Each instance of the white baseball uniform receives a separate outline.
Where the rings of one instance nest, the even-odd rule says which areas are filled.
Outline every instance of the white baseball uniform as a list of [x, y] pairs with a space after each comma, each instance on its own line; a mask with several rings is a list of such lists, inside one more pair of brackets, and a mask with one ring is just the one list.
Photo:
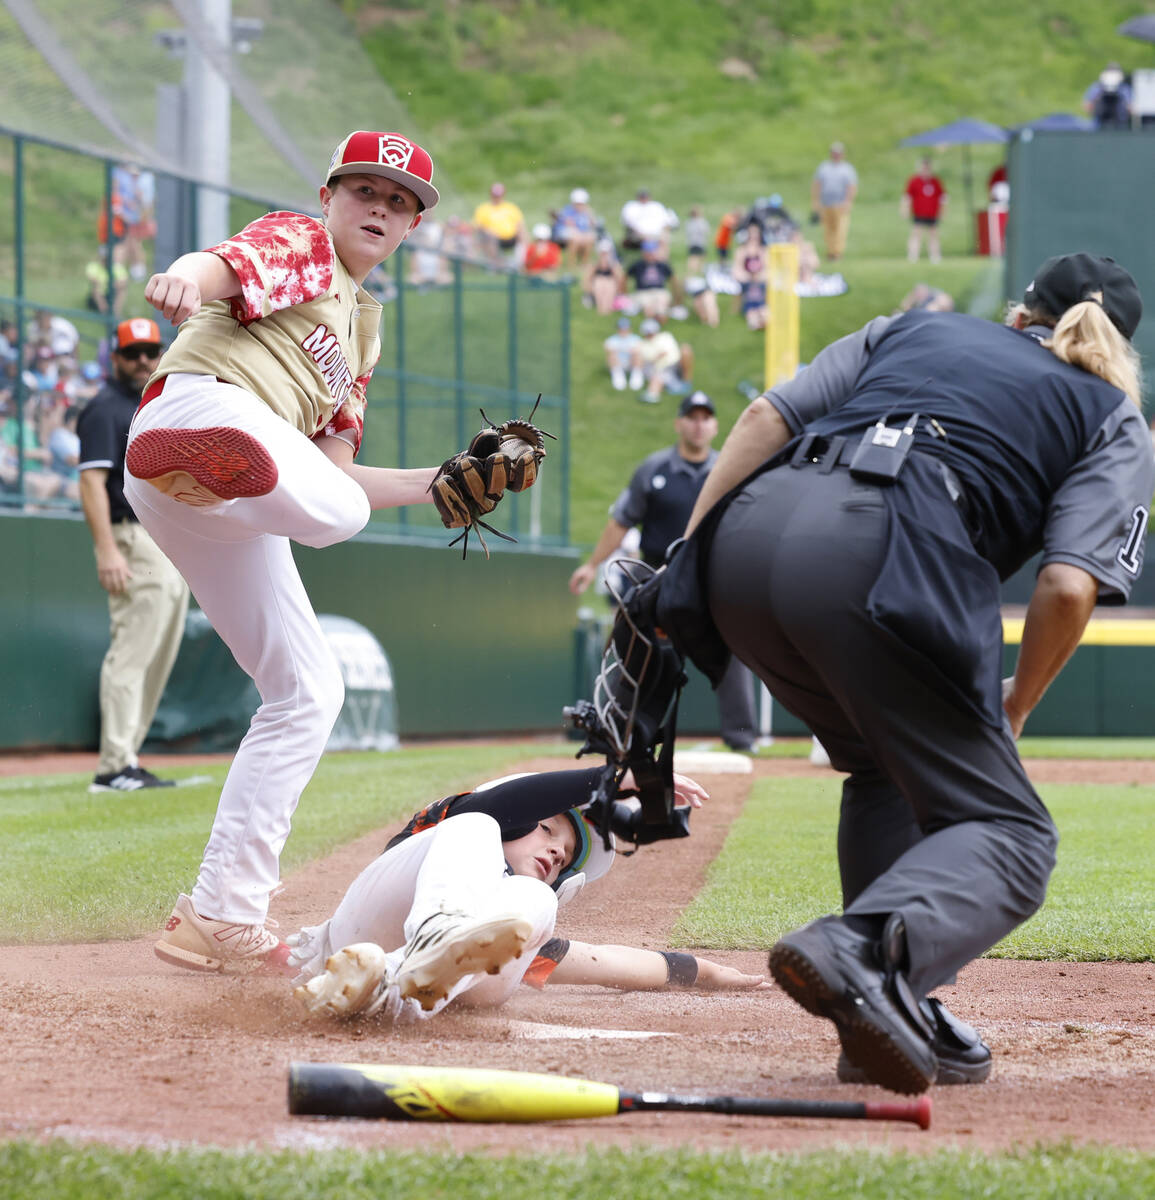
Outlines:
[[201, 916], [248, 925], [262, 925], [279, 872], [279, 858], [300, 793], [311, 777], [343, 703], [344, 685], [336, 659], [327, 645], [293, 561], [289, 540], [320, 548], [347, 539], [364, 527], [371, 512], [364, 490], [327, 458], [311, 439], [336, 435], [359, 447], [366, 387], [379, 353], [380, 305], [353, 280], [339, 259], [323, 223], [297, 213], [272, 213], [211, 250], [231, 265], [241, 281], [241, 296], [208, 304], [186, 322], [159, 364], [130, 430], [130, 441], [149, 430], [225, 427], [242, 430], [260, 442], [275, 463], [278, 481], [269, 493], [198, 507], [178, 502], [126, 471], [125, 493], [142, 524], [185, 577], [196, 599], [243, 669], [254, 679], [262, 700], [230, 768], [191, 899]]

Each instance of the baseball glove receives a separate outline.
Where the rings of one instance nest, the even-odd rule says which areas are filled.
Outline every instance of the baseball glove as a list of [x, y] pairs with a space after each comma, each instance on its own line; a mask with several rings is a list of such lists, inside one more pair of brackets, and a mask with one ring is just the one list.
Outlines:
[[467, 553], [469, 532], [473, 529], [488, 559], [489, 551], [481, 530], [486, 530], [505, 540], [517, 541], [481, 519], [493, 510], [506, 491], [521, 492], [536, 482], [539, 464], [546, 454], [544, 439], [555, 437], [532, 423], [541, 398], [540, 394], [528, 418], [513, 418], [496, 427], [481, 409], [481, 414], [487, 425], [472, 440], [467, 449], [453, 456], [442, 464], [429, 489], [445, 528], [463, 530], [449, 545], [463, 544], [463, 559]]

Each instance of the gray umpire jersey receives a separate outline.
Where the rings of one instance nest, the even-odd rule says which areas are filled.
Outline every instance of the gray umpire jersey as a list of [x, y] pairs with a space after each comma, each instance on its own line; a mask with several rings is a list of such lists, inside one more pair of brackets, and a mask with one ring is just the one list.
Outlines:
[[656, 567], [664, 562], [667, 547], [682, 534], [704, 482], [719, 453], [713, 449], [701, 463], [690, 463], [680, 455], [675, 444], [649, 455], [636, 469], [629, 483], [610, 509], [610, 517], [626, 528], [641, 526], [640, 550], [644, 561]]
[[[1113, 385], [1060, 360], [1040, 344], [1052, 331], [1038, 326], [1021, 331], [959, 314], [913, 312], [894, 318], [880, 317], [822, 351], [808, 368], [767, 395], [793, 432], [845, 437], [854, 445], [879, 418], [894, 426], [920, 413], [914, 446], [921, 460], [938, 459], [952, 470], [963, 491], [961, 500], [973, 549], [1005, 579], [1041, 550], [1043, 564], [1062, 562], [1084, 569], [1099, 582], [1099, 604], [1124, 604], [1142, 568], [1148, 512], [1155, 483], [1155, 463], [1150, 432], [1138, 407]], [[915, 470], [907, 486], [893, 489], [897, 506], [916, 504], [919, 483], [945, 487], [941, 477], [927, 483], [927, 472]]]

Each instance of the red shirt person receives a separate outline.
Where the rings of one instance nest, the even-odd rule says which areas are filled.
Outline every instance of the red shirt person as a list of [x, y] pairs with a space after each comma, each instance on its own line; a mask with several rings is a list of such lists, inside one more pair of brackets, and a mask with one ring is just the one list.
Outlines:
[[908, 260], [914, 262], [918, 260], [922, 238], [925, 233], [930, 262], [941, 261], [941, 255], [938, 236], [938, 222], [948, 200], [948, 195], [941, 181], [933, 172], [929, 158], [923, 158], [919, 170], [908, 182], [902, 198], [902, 215], [911, 220], [911, 230], [908, 242]]

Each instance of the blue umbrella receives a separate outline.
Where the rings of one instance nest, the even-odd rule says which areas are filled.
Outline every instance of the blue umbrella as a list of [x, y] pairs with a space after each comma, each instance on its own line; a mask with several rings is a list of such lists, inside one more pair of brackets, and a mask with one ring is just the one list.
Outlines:
[[1014, 132], [1019, 133], [1024, 130], [1043, 131], [1094, 131], [1095, 123], [1086, 117], [1068, 113], [1058, 112], [1045, 115], [1028, 122], [1013, 127]]
[[1116, 32], [1120, 34], [1149, 42], [1155, 43], [1155, 14], [1150, 13], [1135, 17], [1117, 27]]
[[974, 212], [971, 163], [969, 145], [977, 143], [1006, 143], [1010, 136], [1007, 130], [1000, 126], [974, 118], [961, 118], [953, 122], [903, 139], [901, 146], [932, 146], [952, 144], [963, 145], [964, 179], [964, 188], [971, 228], [974, 228]]

